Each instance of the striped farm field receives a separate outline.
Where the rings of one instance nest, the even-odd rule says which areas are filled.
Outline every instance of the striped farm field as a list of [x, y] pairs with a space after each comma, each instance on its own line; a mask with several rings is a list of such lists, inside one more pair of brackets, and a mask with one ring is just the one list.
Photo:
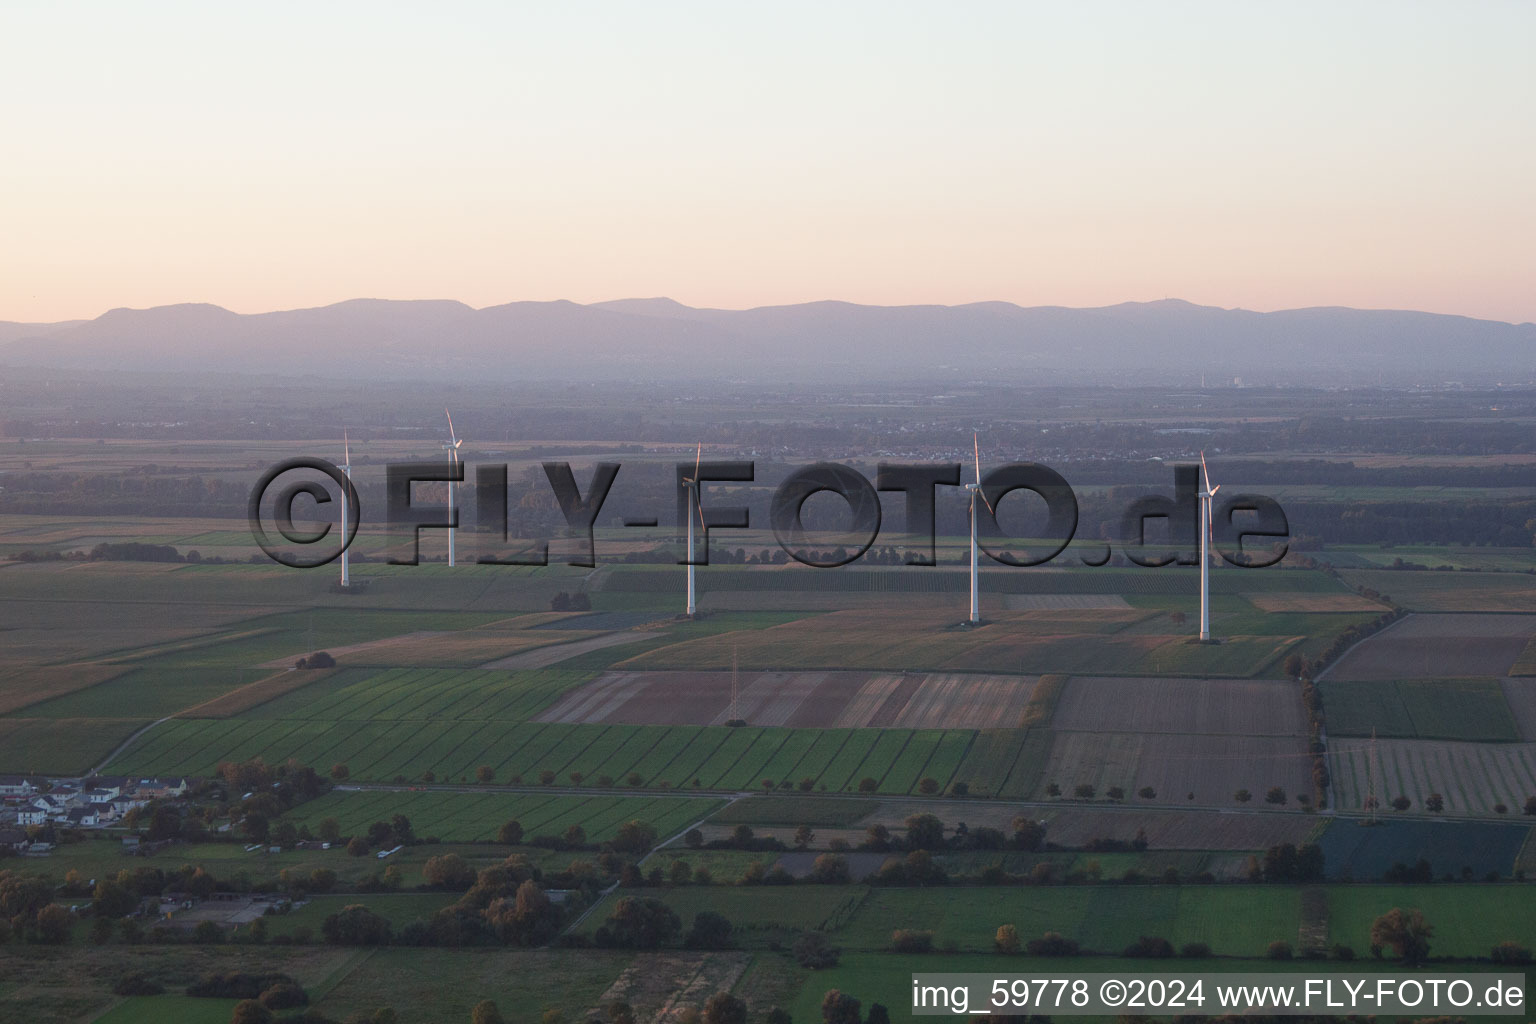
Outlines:
[[410, 819], [414, 833], [420, 837], [437, 837], [446, 842], [493, 842], [502, 823], [515, 819], [523, 826], [525, 836], [559, 835], [572, 825], [582, 826], [590, 841], [600, 842], [613, 837], [622, 823], [637, 819], [653, 826], [661, 840], [674, 835], [724, 805], [718, 798], [679, 796], [573, 796], [536, 793], [348, 790], [334, 791], [301, 806], [288, 820], [316, 831], [325, 818], [336, 818], [343, 835], [362, 834], [370, 824], [401, 813]]
[[260, 705], [250, 717], [322, 720], [370, 720], [377, 721], [430, 720], [519, 721], [531, 718], [565, 691], [589, 680], [592, 674], [561, 670], [548, 670], [524, 672], [454, 668], [401, 668], [385, 670], [346, 669], [321, 683]]
[[977, 734], [955, 774], [955, 781], [964, 782], [973, 795], [1020, 799], [1032, 798], [1043, 784], [1041, 777], [1048, 761], [1051, 745], [1051, 732], [1042, 728], [1003, 730], [986, 730]]
[[1443, 814], [1457, 816], [1497, 816], [1496, 805], [1503, 804], [1508, 815], [1518, 815], [1527, 797], [1536, 795], [1536, 743], [1483, 743], [1406, 739], [1376, 740], [1374, 761], [1371, 757], [1372, 741], [1361, 738], [1329, 738], [1329, 757], [1336, 798], [1341, 809], [1362, 810], [1373, 785], [1385, 815], [1387, 802], [1402, 794], [1412, 800], [1412, 812], [1422, 813], [1425, 799], [1432, 793], [1440, 793], [1444, 802]]
[[344, 763], [353, 779], [375, 781], [418, 780], [430, 772], [436, 780], [468, 782], [482, 765], [491, 768], [498, 783], [533, 783], [548, 771], [564, 786], [578, 773], [583, 785], [636, 784], [652, 788], [736, 790], [763, 788], [763, 780], [794, 785], [805, 779], [830, 792], [855, 791], [864, 779], [873, 779], [878, 793], [914, 793], [926, 777], [947, 788], [963, 764], [975, 734], [969, 730], [853, 729], [816, 731], [743, 727], [589, 725], [449, 719], [379, 719], [175, 719], [151, 730], [111, 765], [114, 772], [210, 775], [222, 761], [259, 757], [272, 764], [292, 759], [324, 769]]
[[900, 728], [992, 728], [1016, 726], [1030, 697], [1034, 677], [953, 673], [787, 672], [609, 672], [569, 693], [537, 717], [542, 721], [572, 723], [670, 724], [721, 725], [736, 718], [760, 725], [805, 728], [884, 726]]

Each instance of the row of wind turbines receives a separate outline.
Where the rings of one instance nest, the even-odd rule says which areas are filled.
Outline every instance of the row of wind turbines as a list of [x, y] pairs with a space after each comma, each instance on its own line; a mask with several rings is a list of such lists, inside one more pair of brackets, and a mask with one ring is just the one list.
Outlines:
[[[1199, 497], [1200, 586], [1199, 641], [1211, 643], [1210, 626], [1209, 574], [1213, 536], [1212, 499], [1221, 486], [1211, 484], [1205, 454], [1200, 451], [1201, 469]], [[988, 508], [989, 514], [996, 514], [982, 487], [979, 451], [979, 433], [973, 433], [974, 481], [965, 483], [964, 488], [969, 494], [969, 626], [981, 626], [979, 602], [979, 577], [978, 500]], [[707, 533], [699, 484], [702, 450], [702, 442], [697, 445], [694, 473], [681, 479], [688, 495], [689, 512], [686, 517], [686, 589], [685, 614], [692, 619], [697, 613], [695, 517], [701, 533]], [[456, 481], [462, 439], [457, 437], [449, 410], [444, 409], [450, 436], [440, 445], [449, 455], [451, 474], [448, 483], [448, 511], [450, 523], [454, 520], [456, 505]], [[340, 559], [341, 587], [350, 587], [348, 556], [344, 547]], [[455, 527], [448, 527], [448, 566], [456, 566]], [[350, 482], [351, 473], [349, 440], [344, 430], [344, 461], [340, 468]], [[347, 504], [342, 503], [341, 533], [344, 538], [348, 531]]]

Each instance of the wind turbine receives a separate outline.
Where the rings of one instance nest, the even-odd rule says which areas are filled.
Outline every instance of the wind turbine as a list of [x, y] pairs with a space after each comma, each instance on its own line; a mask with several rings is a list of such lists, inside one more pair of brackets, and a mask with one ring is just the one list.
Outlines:
[[1210, 555], [1209, 546], [1213, 529], [1211, 499], [1221, 485], [1211, 486], [1204, 454], [1201, 450], [1201, 488], [1198, 494], [1200, 504], [1200, 642], [1210, 642], [1209, 601], [1209, 577]]
[[[441, 445], [449, 453], [453, 474], [457, 476], [458, 456], [457, 452], [463, 441], [456, 437], [450, 414], [445, 407], [451, 437]], [[455, 511], [456, 482], [451, 476], [448, 482], [448, 511], [450, 524], [453, 520]], [[451, 524], [448, 530], [448, 565], [452, 568], [455, 564], [455, 529]]]
[[980, 624], [979, 605], [978, 543], [977, 497], [992, 513], [993, 510], [982, 489], [979, 461], [979, 435], [973, 432], [973, 449], [975, 464], [975, 483], [968, 483], [963, 486], [970, 492], [970, 610], [969, 623], [974, 626]]
[[683, 478], [683, 484], [689, 493], [691, 506], [687, 519], [687, 576], [686, 615], [692, 619], [696, 613], [696, 588], [694, 556], [694, 519], [693, 510], [696, 508], [701, 532], [705, 530], [698, 480], [701, 462], [702, 446], [701, 442], [697, 446], [695, 470], [693, 476]]
[[[346, 543], [349, 525], [348, 510], [348, 496], [344, 494], [341, 509], [341, 531], [343, 546], [340, 558], [340, 587], [350, 587], [348, 555]], [[351, 477], [351, 471], [349, 449], [349, 439], [344, 428], [344, 463], [339, 467], [350, 483]]]

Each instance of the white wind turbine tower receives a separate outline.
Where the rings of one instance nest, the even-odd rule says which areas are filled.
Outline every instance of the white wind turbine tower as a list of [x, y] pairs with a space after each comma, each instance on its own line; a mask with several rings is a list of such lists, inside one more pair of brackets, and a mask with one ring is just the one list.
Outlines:
[[1210, 556], [1209, 546], [1213, 529], [1211, 499], [1221, 485], [1211, 486], [1203, 450], [1201, 456], [1201, 487], [1198, 494], [1200, 505], [1200, 642], [1210, 642], [1209, 597], [1209, 576]]
[[696, 508], [701, 532], [705, 529], [698, 480], [698, 476], [701, 463], [702, 443], [700, 442], [696, 451], [696, 460], [694, 476], [683, 478], [683, 483], [689, 494], [690, 507], [687, 517], [687, 577], [686, 614], [690, 619], [696, 615], [696, 588], [694, 556], [695, 543], [694, 534], [694, 512]]
[[[340, 586], [346, 587], [350, 586], [348, 555], [348, 550], [346, 545], [349, 523], [348, 511], [349, 503], [349, 495], [344, 495], [341, 507], [341, 531], [343, 547], [340, 558]], [[349, 440], [344, 428], [344, 461], [340, 468], [350, 483], [351, 477], [351, 471], [349, 449]]]
[[993, 510], [982, 489], [979, 462], [979, 436], [973, 432], [973, 449], [975, 461], [975, 483], [968, 483], [963, 486], [970, 492], [970, 610], [969, 624], [980, 625], [979, 606], [978, 539], [977, 524], [977, 497], [992, 512]]
[[[450, 455], [450, 463], [456, 475], [458, 462], [458, 450], [463, 440], [456, 437], [450, 414], [445, 407], [451, 437], [441, 445]], [[452, 522], [455, 508], [456, 481], [451, 478], [448, 482], [448, 510], [450, 522]], [[448, 565], [452, 568], [455, 564], [455, 530], [451, 525], [448, 529]]]

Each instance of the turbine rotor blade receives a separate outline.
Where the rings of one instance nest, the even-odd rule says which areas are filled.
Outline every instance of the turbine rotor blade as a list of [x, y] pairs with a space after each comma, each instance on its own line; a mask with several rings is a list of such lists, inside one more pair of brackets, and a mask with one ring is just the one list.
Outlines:
[[451, 418], [451, 414], [445, 407], [445, 415], [447, 418], [450, 429], [450, 440], [456, 442], [456, 436]]
[[981, 481], [981, 477], [979, 463], [979, 434], [973, 431], [973, 447], [976, 481], [979, 487]]
[[350, 467], [349, 444], [349, 438], [346, 430], [344, 428], [344, 463]]

